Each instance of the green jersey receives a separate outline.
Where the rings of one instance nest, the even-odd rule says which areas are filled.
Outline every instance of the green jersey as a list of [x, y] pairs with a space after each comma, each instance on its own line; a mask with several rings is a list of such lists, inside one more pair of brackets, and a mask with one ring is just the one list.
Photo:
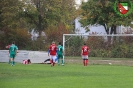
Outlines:
[[16, 54], [16, 50], [18, 50], [18, 47], [14, 44], [12, 44], [9, 49], [10, 54]]
[[60, 45], [57, 46], [58, 49], [57, 54], [62, 54], [63, 52], [63, 47]]

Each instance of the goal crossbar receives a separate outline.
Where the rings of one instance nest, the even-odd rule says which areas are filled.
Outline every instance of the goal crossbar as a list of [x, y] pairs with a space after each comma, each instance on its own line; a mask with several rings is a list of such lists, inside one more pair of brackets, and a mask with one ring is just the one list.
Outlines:
[[133, 34], [63, 34], [63, 36], [133, 36]]

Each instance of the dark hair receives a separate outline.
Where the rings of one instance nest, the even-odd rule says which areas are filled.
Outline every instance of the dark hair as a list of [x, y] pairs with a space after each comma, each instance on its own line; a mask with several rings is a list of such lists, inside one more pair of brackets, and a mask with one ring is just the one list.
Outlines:
[[61, 42], [59, 42], [59, 45], [61, 45]]
[[83, 44], [86, 45], [86, 43]]
[[15, 41], [13, 41], [12, 44], [15, 44]]
[[28, 61], [28, 64], [32, 62], [31, 61], [30, 59], [26, 60]]

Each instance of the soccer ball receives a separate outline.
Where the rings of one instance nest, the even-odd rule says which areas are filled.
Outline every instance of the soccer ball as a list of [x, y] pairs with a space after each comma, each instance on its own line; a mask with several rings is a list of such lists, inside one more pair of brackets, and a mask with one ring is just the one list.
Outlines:
[[109, 63], [109, 65], [112, 65], [112, 63]]

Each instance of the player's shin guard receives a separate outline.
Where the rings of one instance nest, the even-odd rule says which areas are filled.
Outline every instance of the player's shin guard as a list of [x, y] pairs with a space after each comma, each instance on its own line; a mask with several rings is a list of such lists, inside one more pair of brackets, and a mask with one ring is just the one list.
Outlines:
[[60, 65], [60, 59], [58, 57], [58, 65]]
[[50, 59], [51, 66], [53, 66], [53, 60]]
[[55, 62], [53, 62], [53, 67], [55, 64]]
[[14, 64], [14, 60], [12, 60], [12, 67]]
[[86, 67], [88, 64], [88, 59], [86, 59], [86, 62], [85, 60], [86, 63]]
[[62, 60], [62, 64], [64, 64], [63, 58]]
[[51, 65], [53, 62], [53, 60], [51, 58], [50, 61]]

